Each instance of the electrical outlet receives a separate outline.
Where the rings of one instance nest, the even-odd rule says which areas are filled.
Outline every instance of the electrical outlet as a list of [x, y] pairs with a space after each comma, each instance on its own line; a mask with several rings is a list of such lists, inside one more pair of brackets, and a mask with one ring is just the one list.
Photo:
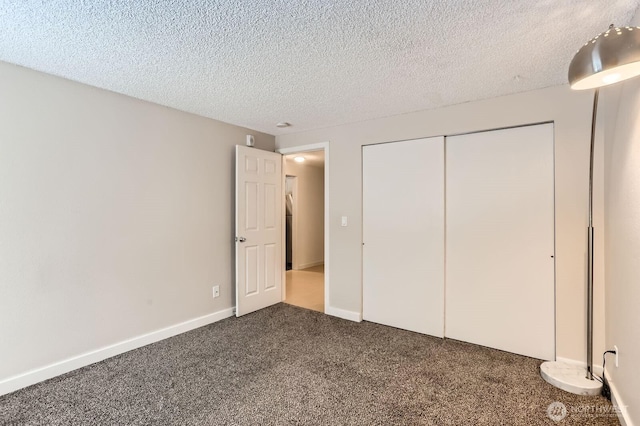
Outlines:
[[619, 365], [619, 350], [617, 346], [615, 345], [614, 344], [614, 349], [616, 353], [615, 354], [615, 366], [618, 367]]
[[220, 296], [220, 291], [219, 286], [214, 286], [213, 289], [213, 298], [216, 298]]

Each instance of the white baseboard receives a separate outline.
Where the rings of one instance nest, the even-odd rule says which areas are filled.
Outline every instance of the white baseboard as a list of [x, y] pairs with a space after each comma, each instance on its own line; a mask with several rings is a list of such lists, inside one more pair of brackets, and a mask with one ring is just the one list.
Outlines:
[[[560, 357], [556, 357], [556, 361], [561, 362], [562, 362], [573, 365], [577, 365], [584, 368], [586, 372], [586, 368], [587, 366], [586, 362], [584, 362], [567, 358]], [[602, 375], [603, 370], [602, 365], [594, 364], [593, 367], [593, 373], [601, 377]]]
[[319, 260], [321, 261], [309, 262], [311, 263], [298, 264], [298, 270], [306, 269], [309, 268], [322, 265], [324, 264], [324, 260]]
[[229, 308], [224, 310], [203, 316], [161, 329], [92, 351], [88, 352], [51, 364], [38, 368], [4, 379], [0, 380], [0, 396], [37, 383], [66, 373], [71, 371], [135, 349], [224, 319], [234, 315], [234, 308]]
[[325, 306], [325, 314], [356, 322], [362, 322], [362, 314], [358, 312], [350, 311], [345, 310], [329, 306]]
[[615, 382], [608, 380], [609, 385], [611, 390], [611, 400], [613, 405], [616, 409], [618, 418], [622, 426], [634, 426], [630, 418], [628, 413], [627, 406], [621, 398], [619, 393], [615, 385]]

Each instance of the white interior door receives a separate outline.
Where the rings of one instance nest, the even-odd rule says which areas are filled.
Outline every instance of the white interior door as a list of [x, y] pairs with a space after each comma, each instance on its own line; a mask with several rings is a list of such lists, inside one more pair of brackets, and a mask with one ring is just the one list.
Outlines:
[[242, 146], [236, 146], [236, 315], [240, 316], [282, 301], [282, 203], [282, 159], [280, 154]]
[[437, 137], [363, 147], [363, 318], [369, 321], [436, 336], [442, 337], [444, 330], [444, 137]]
[[555, 358], [554, 263], [554, 184], [553, 124], [544, 124], [446, 138], [446, 236], [446, 336], [456, 339], [546, 360]]

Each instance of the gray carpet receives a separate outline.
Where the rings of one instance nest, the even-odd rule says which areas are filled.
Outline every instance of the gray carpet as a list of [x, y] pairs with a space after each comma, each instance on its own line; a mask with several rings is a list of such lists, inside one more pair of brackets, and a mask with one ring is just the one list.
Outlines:
[[523, 425], [557, 424], [546, 415], [549, 404], [557, 400], [566, 406], [569, 415], [558, 424], [618, 425], [617, 417], [610, 414], [610, 403], [602, 397], [579, 397], [554, 388], [540, 379], [538, 360], [451, 340], [443, 340], [366, 322], [358, 324], [284, 304], [280, 304], [238, 319], [231, 318], [121, 355], [13, 393], [0, 398], [0, 425], [406, 425], [462, 425], [485, 424]]

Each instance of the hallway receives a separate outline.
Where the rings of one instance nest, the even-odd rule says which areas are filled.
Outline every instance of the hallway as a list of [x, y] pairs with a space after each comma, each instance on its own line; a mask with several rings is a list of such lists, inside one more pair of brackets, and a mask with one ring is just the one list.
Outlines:
[[286, 296], [285, 303], [304, 308], [324, 313], [324, 265], [317, 266], [301, 270], [290, 270], [286, 271]]

